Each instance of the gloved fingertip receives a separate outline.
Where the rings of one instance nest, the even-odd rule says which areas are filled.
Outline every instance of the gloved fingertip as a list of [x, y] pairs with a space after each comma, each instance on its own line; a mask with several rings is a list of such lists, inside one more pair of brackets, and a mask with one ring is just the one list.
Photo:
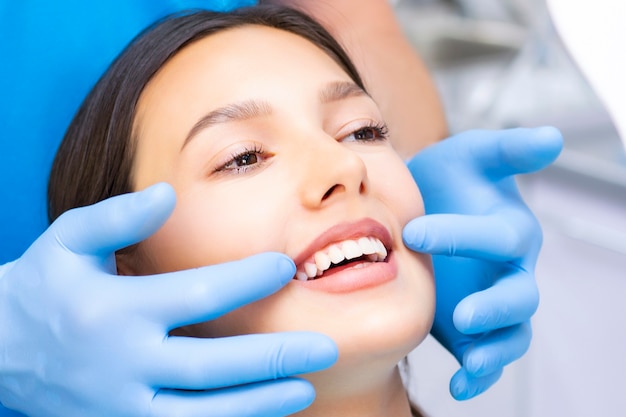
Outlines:
[[562, 142], [563, 139], [561, 131], [557, 128], [553, 126], [545, 125], [547, 126], [542, 126], [534, 128], [533, 130], [535, 134], [535, 138], [544, 142], [551, 142], [555, 146], [559, 146]]
[[474, 377], [467, 373], [466, 369], [462, 368], [454, 374], [450, 382], [450, 393], [452, 397], [459, 401], [463, 401], [471, 399], [485, 392], [500, 378], [502, 371], [497, 372], [481, 377]]
[[108, 256], [115, 251], [140, 241], [151, 235], [163, 225], [172, 212], [176, 203], [176, 199], [174, 191], [170, 185], [160, 182], [141, 191], [115, 196], [91, 205], [70, 210], [60, 215], [50, 227], [46, 234], [72, 252], [78, 254], [88, 254], [98, 256]]
[[426, 241], [426, 231], [420, 218], [417, 218], [410, 221], [404, 228], [402, 234], [403, 240], [406, 246], [415, 251], [419, 251], [424, 250]]
[[[176, 204], [176, 195], [172, 187], [166, 183], [157, 183], [135, 193], [130, 194], [126, 204], [126, 212], [122, 205], [117, 209], [118, 214], [114, 216], [110, 216], [111, 230], [117, 230], [114, 235], [121, 236], [125, 236], [127, 240], [127, 244], [135, 243], [146, 238], [152, 234], [165, 223], [173, 211]], [[114, 197], [109, 203], [113, 203]], [[112, 209], [109, 213], [114, 213]]]
[[175, 190], [167, 183], [162, 182], [150, 186], [134, 194], [132, 204], [135, 208], [144, 209], [156, 206], [163, 208], [159, 211], [165, 211], [169, 213], [173, 210], [176, 200]]
[[468, 385], [467, 378], [465, 372], [462, 368], [454, 374], [450, 382], [449, 390], [453, 398], [459, 401], [467, 400], [473, 397], [472, 391]]
[[314, 372], [326, 369], [335, 364], [338, 358], [338, 349], [334, 341], [327, 336], [319, 333], [309, 332], [302, 332], [294, 335], [289, 346], [283, 348], [283, 356], [289, 355], [290, 360], [285, 360], [285, 375], [290, 375]]
[[555, 160], [561, 152], [563, 145], [563, 138], [561, 133], [557, 128], [550, 126], [537, 127], [539, 128], [513, 130], [514, 134], [511, 136], [514, 140], [506, 140], [502, 142], [505, 159], [510, 166], [514, 168], [519, 173], [528, 173], [537, 171], [543, 169]]
[[317, 340], [316, 346], [314, 350], [314, 362], [316, 370], [320, 370], [328, 368], [336, 363], [339, 356], [338, 348], [334, 341], [330, 338], [324, 335], [317, 335]]
[[315, 399], [316, 395], [315, 390], [312, 384], [304, 379], [294, 378], [290, 378], [285, 381], [289, 384], [287, 389], [283, 391], [283, 395], [279, 396], [282, 403], [279, 408], [282, 415], [290, 415], [302, 411], [311, 405]]
[[[247, 286], [251, 284], [257, 284], [261, 282], [270, 282], [275, 291], [293, 280], [296, 272], [296, 267], [293, 260], [285, 254], [278, 252], [263, 252], [261, 253], [252, 255], [238, 262], [239, 271], [243, 270], [243, 263], [245, 263], [247, 270], [251, 271], [251, 275], [244, 277], [247, 280], [239, 282]], [[275, 279], [278, 279], [279, 287], [273, 287], [276, 283]], [[262, 276], [262, 280], [258, 279]]]
[[563, 136], [558, 128], [551, 126], [542, 126], [534, 129], [534, 140], [531, 141], [531, 145], [541, 149], [546, 160], [555, 160], [563, 148]]
[[293, 278], [296, 272], [296, 268], [295, 264], [292, 259], [285, 255], [281, 253], [276, 253], [277, 257], [277, 270], [278, 276], [282, 284], [285, 285], [290, 282]]

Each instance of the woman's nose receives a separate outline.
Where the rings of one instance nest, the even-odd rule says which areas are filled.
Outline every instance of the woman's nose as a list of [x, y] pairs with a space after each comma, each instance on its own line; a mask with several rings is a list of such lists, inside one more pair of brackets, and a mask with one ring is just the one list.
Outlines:
[[307, 153], [306, 163], [302, 165], [302, 182], [299, 190], [302, 203], [306, 208], [319, 208], [336, 200], [353, 198], [365, 194], [369, 189], [366, 165], [358, 153], [350, 149], [344, 144], [337, 142], [333, 139], [323, 142], [319, 141], [311, 146]]

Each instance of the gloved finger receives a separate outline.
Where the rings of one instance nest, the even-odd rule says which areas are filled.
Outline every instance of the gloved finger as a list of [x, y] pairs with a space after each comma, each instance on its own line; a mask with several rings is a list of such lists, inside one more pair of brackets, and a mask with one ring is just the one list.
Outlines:
[[282, 378], [300, 374], [313, 372], [328, 368], [337, 361], [338, 353], [335, 343], [325, 335], [309, 332], [289, 332], [239, 336], [223, 338], [209, 339], [182, 337], [170, 337], [164, 344], [160, 357], [150, 367], [154, 386], [181, 389], [202, 390], [220, 388]]
[[[462, 140], [467, 152], [463, 152], [463, 146], [456, 149], [456, 155], [467, 155], [468, 162], [472, 164], [494, 179], [518, 174], [534, 172], [546, 167], [558, 157], [563, 145], [563, 139], [559, 130], [553, 127], [546, 126], [537, 128], [521, 128], [491, 131], [473, 131], [453, 137], [452, 140]], [[473, 138], [466, 138], [463, 136], [472, 134]]]
[[506, 130], [497, 132], [493, 140], [498, 141], [498, 146], [493, 146], [488, 142], [476, 141], [474, 151], [479, 153], [484, 160], [482, 165], [487, 169], [487, 173], [494, 178], [501, 178], [512, 175], [534, 172], [544, 168], [554, 161], [558, 157], [563, 145], [563, 139], [559, 130], [553, 127], [531, 128], [533, 129], [522, 128]]
[[489, 332], [469, 346], [465, 352], [463, 358], [463, 366], [469, 374], [475, 377], [483, 377], [497, 372], [502, 368], [520, 358], [525, 354], [529, 347], [532, 337], [532, 329], [529, 321], [518, 325]]
[[148, 237], [161, 227], [171, 213], [175, 205], [175, 193], [170, 185], [163, 183], [159, 183], [139, 192], [116, 196], [93, 205], [70, 210], [59, 217], [50, 228], [55, 235], [57, 240], [69, 250], [78, 254], [101, 256], [108, 256], [117, 250], [138, 242]]
[[536, 247], [537, 252], [541, 243], [541, 234], [537, 235], [539, 228], [534, 217], [515, 211], [506, 212], [502, 210], [495, 215], [487, 215], [432, 214], [415, 218], [407, 224], [403, 231], [403, 238], [406, 245], [414, 251], [438, 255], [471, 257], [477, 259], [500, 262], [513, 260], [528, 255], [531, 243]]
[[480, 377], [475, 377], [470, 374], [463, 368], [460, 368], [453, 376], [450, 382], [450, 394], [457, 400], [467, 400], [477, 396], [489, 389], [502, 375], [502, 369], [491, 374]]
[[169, 417], [173, 416], [186, 417], [283, 417], [297, 412], [307, 407], [313, 402], [315, 395], [314, 389], [310, 383], [304, 380], [291, 378], [246, 385], [213, 391], [182, 391], [162, 390], [157, 393], [152, 401], [150, 417]]
[[141, 311], [149, 318], [166, 326], [167, 330], [189, 324], [211, 320], [239, 307], [265, 297], [279, 290], [294, 277], [296, 270], [293, 261], [284, 254], [268, 252], [248, 257], [242, 260], [193, 269], [150, 276], [134, 277], [123, 281], [123, 291], [128, 294], [133, 294], [134, 303], [133, 308], [137, 311]]
[[475, 172], [488, 175], [495, 179], [517, 174], [533, 172], [544, 168], [556, 159], [562, 148], [563, 144], [562, 136], [558, 129], [551, 127], [542, 127], [538, 128], [522, 128], [490, 131], [486, 130], [475, 130], [463, 132], [449, 138], [435, 145], [426, 148], [409, 161], [408, 166], [413, 173], [419, 177], [427, 174], [421, 170], [421, 165], [431, 166], [426, 161], [433, 158], [429, 154], [441, 155], [442, 152], [446, 154], [446, 167], [451, 168], [458, 172]]
[[536, 283], [531, 274], [527, 271], [517, 269], [497, 280], [494, 285], [484, 290], [471, 294], [459, 302], [453, 313], [453, 321], [456, 329], [465, 334], [477, 334], [507, 327], [529, 321], [537, 309], [539, 301], [539, 294]]

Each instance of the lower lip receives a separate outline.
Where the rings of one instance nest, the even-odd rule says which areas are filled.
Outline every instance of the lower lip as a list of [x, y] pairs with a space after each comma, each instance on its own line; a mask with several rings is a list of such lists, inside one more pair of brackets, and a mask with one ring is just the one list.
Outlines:
[[304, 281], [294, 280], [294, 283], [309, 289], [319, 291], [331, 293], [346, 293], [377, 286], [395, 279], [397, 275], [397, 265], [393, 251], [392, 251], [385, 262], [365, 262], [336, 272], [332, 272], [317, 279]]

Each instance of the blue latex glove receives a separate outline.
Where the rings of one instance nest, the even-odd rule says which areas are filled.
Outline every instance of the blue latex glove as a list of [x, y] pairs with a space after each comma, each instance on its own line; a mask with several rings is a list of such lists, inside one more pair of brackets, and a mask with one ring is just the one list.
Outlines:
[[432, 335], [457, 358], [462, 367], [451, 379], [450, 392], [458, 400], [471, 398], [483, 392], [499, 379], [504, 366], [520, 358], [528, 349], [532, 335], [530, 320], [538, 305], [539, 297], [534, 275], [535, 264], [542, 242], [542, 233], [539, 223], [521, 199], [513, 175], [540, 170], [556, 159], [562, 147], [562, 136], [558, 130], [548, 127], [532, 129], [517, 129], [501, 131], [469, 131], [455, 136], [427, 148], [415, 156], [408, 165], [422, 192], [427, 216], [412, 220], [404, 230], [405, 243], [414, 250], [433, 254], [437, 294], [437, 306]]
[[128, 277], [115, 275], [114, 251], [145, 238], [159, 228], [172, 211], [175, 201], [174, 191], [167, 184], [159, 184], [139, 193], [116, 197], [92, 206], [64, 213], [18, 260], [3, 267], [0, 278], [0, 399], [4, 405], [33, 417], [138, 416], [164, 417], [206, 415], [208, 409], [212, 416], [284, 416], [306, 408], [314, 398], [313, 388], [307, 381], [287, 376], [324, 369], [334, 363], [337, 357], [336, 345], [325, 336], [311, 333], [290, 333], [211, 339], [168, 337], [168, 331], [185, 324], [213, 319], [237, 307], [273, 293], [292, 279], [296, 269], [293, 262], [283, 254], [267, 253], [236, 262], [157, 276]]

